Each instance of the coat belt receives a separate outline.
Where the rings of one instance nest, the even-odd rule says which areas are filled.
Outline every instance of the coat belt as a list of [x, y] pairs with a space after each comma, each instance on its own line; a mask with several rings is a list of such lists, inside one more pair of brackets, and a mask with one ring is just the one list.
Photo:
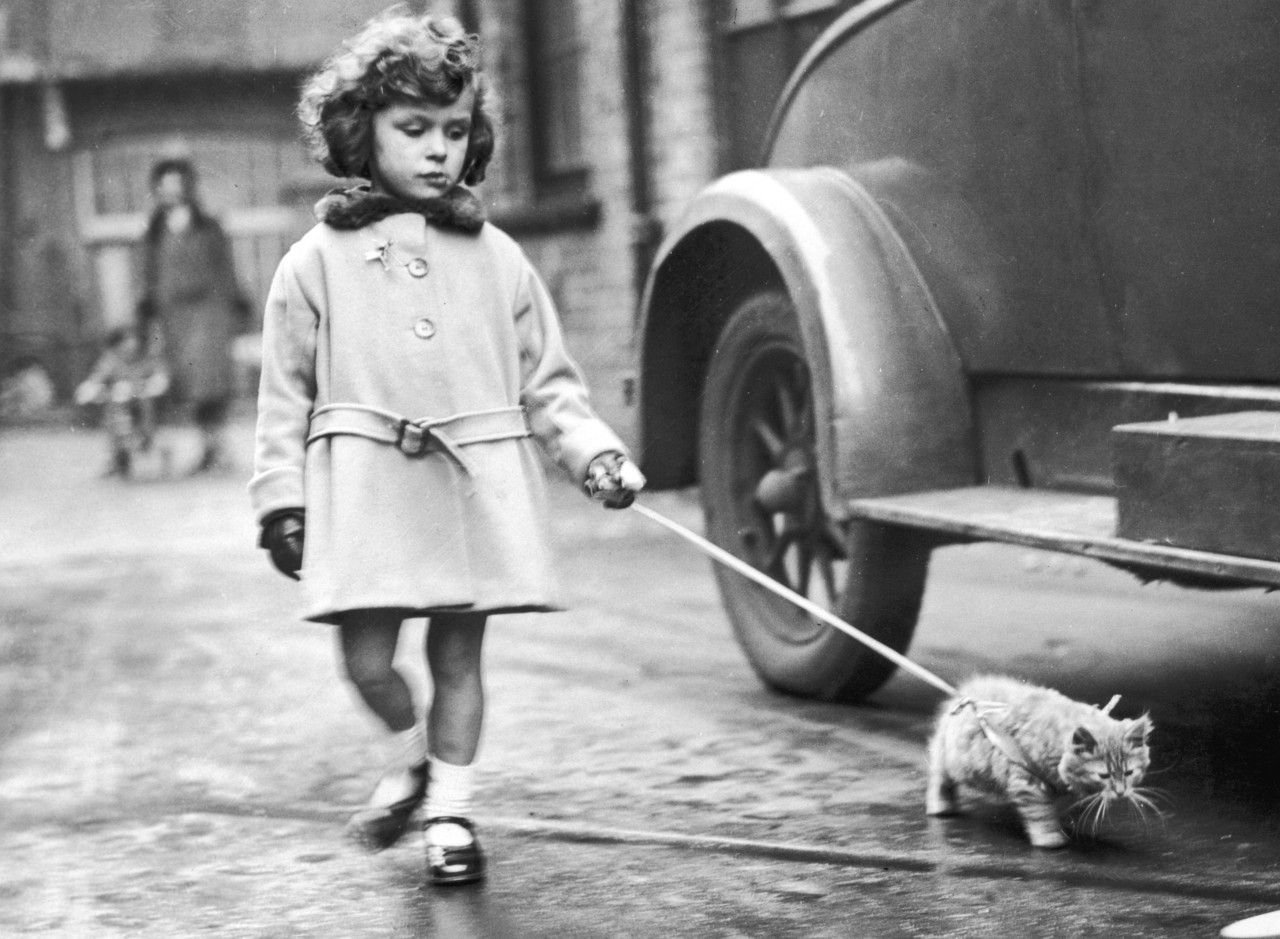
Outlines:
[[392, 445], [408, 456], [419, 457], [434, 452], [444, 452], [469, 475], [473, 468], [461, 448], [474, 444], [520, 438], [531, 435], [522, 406], [458, 413], [448, 417], [411, 419], [384, 409], [356, 404], [331, 404], [320, 407], [311, 414], [307, 445], [320, 438], [341, 435], [358, 436]]

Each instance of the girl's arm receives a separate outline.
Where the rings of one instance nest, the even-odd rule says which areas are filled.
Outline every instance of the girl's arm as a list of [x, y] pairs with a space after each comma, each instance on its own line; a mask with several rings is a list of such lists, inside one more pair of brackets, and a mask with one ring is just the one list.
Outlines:
[[521, 403], [525, 406], [532, 431], [549, 453], [568, 473], [575, 484], [584, 484], [592, 459], [609, 450], [627, 454], [626, 447], [614, 432], [596, 415], [589, 402], [588, 390], [578, 369], [566, 350], [558, 317], [551, 296], [528, 261], [524, 260], [517, 291], [515, 323], [521, 346], [522, 386]]
[[262, 361], [253, 477], [248, 487], [257, 521], [285, 509], [304, 508], [303, 469], [309, 420], [315, 397], [315, 362], [318, 313], [299, 279], [293, 250], [281, 262], [270, 289], [264, 313]]

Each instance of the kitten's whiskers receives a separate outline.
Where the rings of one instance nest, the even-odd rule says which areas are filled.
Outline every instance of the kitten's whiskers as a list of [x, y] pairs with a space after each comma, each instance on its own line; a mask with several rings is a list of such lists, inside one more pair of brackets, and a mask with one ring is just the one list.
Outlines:
[[1087, 832], [1091, 835], [1096, 835], [1103, 819], [1109, 809], [1109, 803], [1104, 792], [1099, 791], [1084, 796], [1071, 805], [1070, 809], [1074, 811], [1078, 808], [1078, 828]]
[[1148, 796], [1149, 792], [1163, 797], [1163, 794], [1153, 790], [1133, 789], [1130, 794], [1128, 802], [1141, 821], [1145, 832], [1151, 829], [1151, 819], [1157, 821], [1162, 829], [1167, 828], [1166, 813], [1154, 799]]

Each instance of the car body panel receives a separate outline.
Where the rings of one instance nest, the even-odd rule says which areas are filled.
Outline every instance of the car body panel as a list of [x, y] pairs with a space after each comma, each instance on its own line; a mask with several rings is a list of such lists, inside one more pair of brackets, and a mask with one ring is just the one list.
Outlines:
[[[667, 306], [696, 303], [715, 291], [716, 278], [703, 269], [708, 289], [676, 300], [666, 292], [665, 278], [678, 264], [678, 248], [709, 224], [733, 224], [761, 247], [796, 308], [814, 387], [816, 447], [824, 505], [837, 518], [850, 498], [948, 485], [964, 485], [976, 480], [976, 456], [968, 398], [959, 360], [946, 334], [934, 303], [900, 240], [874, 200], [850, 178], [826, 167], [812, 170], [744, 171], [726, 176], [701, 193], [661, 252], [646, 295], [645, 346], [652, 349]], [[657, 397], [676, 395], [668, 363], [656, 355], [653, 369], [641, 368], [642, 464], [648, 473], [671, 440]]]
[[1104, 272], [1107, 301], [1117, 310], [1124, 372], [1129, 375], [1216, 380], [1280, 380], [1280, 101], [1280, 4], [1265, 0], [1108, 0], [1081, 4], [1077, 25], [1082, 60], [1083, 100], [1095, 174], [1090, 215]]
[[[1087, 180], [1083, 169], [1080, 110], [1070, 7], [1068, 0], [965, 0], [912, 0], [869, 18], [862, 6], [847, 13], [801, 65], [776, 119], [768, 164], [774, 167], [829, 165], [844, 168], [885, 202], [921, 265], [936, 256], [932, 243], [954, 233], [933, 223], [932, 207], [939, 194], [980, 220], [988, 252], [967, 270], [927, 272], [925, 276], [1000, 280], [1002, 296], [978, 307], [942, 308], [968, 371], [1101, 376], [1117, 374], [1120, 364], [1114, 323], [1101, 292], [1093, 246], [1086, 236]], [[896, 187], [887, 193], [859, 171], [892, 160], [913, 165], [929, 185]]]
[[[1268, 382], [1280, 378], [1280, 288], [1280, 173], [1280, 8], [1269, 0], [1109, 0], [1103, 3], [912, 0], [859, 6], [841, 18], [801, 64], [775, 119], [769, 162], [773, 166], [827, 165], [850, 166], [894, 158], [910, 161], [934, 179], [932, 187], [973, 208], [989, 231], [1008, 289], [1004, 303], [975, 320], [962, 308], [943, 308], [967, 367], [975, 372]], [[929, 255], [927, 198], [899, 192], [889, 197], [903, 217], [902, 228], [918, 258]], [[1205, 321], [1215, 322], [1213, 341], [1205, 342]]]

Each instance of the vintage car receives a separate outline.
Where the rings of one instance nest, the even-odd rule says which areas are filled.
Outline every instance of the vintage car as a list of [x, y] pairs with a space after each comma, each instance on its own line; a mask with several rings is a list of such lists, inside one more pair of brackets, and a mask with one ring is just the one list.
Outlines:
[[[933, 547], [963, 541], [998, 541], [1081, 554], [1193, 588], [1280, 585], [1280, 3], [1266, 0], [867, 0], [845, 11], [806, 52], [778, 103], [760, 167], [731, 173], [700, 192], [660, 250], [646, 287], [641, 330], [639, 433], [643, 468], [656, 488], [700, 484], [709, 535], [716, 543], [900, 651], [911, 642]], [[721, 566], [719, 586], [738, 639], [758, 675], [776, 689], [826, 699], [854, 700], [875, 690], [894, 670], [888, 660]]]

